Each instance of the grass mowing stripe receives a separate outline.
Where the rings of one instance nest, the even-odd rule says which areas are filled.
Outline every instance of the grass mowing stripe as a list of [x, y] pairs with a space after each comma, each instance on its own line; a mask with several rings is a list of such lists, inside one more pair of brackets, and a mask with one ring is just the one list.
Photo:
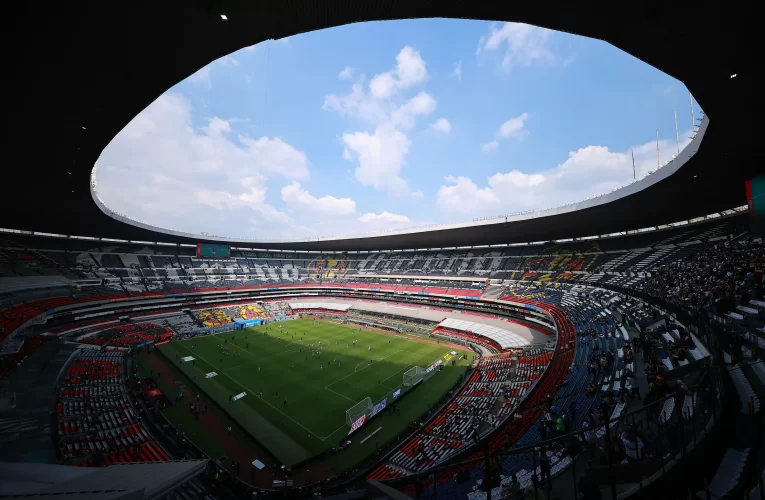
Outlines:
[[[285, 464], [292, 465], [337, 444], [347, 431], [345, 411], [368, 396], [375, 402], [389, 395], [402, 381], [392, 382], [411, 366], [427, 366], [453, 349], [443, 345], [422, 342], [416, 339], [354, 329], [344, 325], [306, 320], [285, 321], [283, 329], [264, 326], [166, 344], [160, 347], [172, 360], [174, 352], [197, 357], [196, 366], [185, 362], [179, 366], [193, 380], [204, 379], [198, 384], [251, 434]], [[467, 358], [413, 389], [418, 393], [403, 399], [400, 404], [402, 414], [420, 416], [426, 409], [425, 402], [435, 402], [457, 381], [470, 362]], [[374, 451], [376, 441], [385, 442], [406, 428], [412, 419], [379, 417], [385, 428], [362, 445], [356, 443], [370, 430], [362, 429], [353, 434], [354, 446], [334, 460], [336, 467], [345, 468]], [[233, 404], [228, 402], [228, 397], [244, 389], [249, 395]], [[204, 373], [215, 370], [220, 376], [205, 380]], [[321, 340], [321, 352], [316, 351]]]

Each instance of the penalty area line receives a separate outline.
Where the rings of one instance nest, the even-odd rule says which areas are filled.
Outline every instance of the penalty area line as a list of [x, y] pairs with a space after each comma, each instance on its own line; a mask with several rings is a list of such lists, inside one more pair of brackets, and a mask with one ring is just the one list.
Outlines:
[[[264, 398], [257, 396], [257, 392], [245, 386], [221, 370], [221, 374], [242, 388], [247, 390], [253, 397], [267, 404], [273, 409], [305, 430], [318, 439], [322, 439], [318, 435], [294, 419], [272, 404]], [[211, 363], [200, 356], [202, 360], [213, 366]], [[183, 346], [187, 351], [192, 352], [184, 346]], [[219, 402], [218, 405], [223, 406]]]
[[329, 386], [325, 386], [324, 389], [334, 393], [335, 394], [344, 398], [354, 403], [354, 404], [358, 403], [358, 402], [340, 393], [329, 388]]

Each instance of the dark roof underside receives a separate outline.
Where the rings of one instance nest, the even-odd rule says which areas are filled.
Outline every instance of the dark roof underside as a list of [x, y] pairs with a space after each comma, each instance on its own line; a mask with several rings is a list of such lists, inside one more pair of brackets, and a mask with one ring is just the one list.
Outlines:
[[[217, 58], [261, 41], [359, 21], [427, 17], [470, 18], [524, 22], [605, 40], [685, 83], [711, 120], [699, 153], [674, 175], [644, 191], [609, 204], [563, 215], [506, 224], [357, 239], [275, 244], [247, 242], [247, 246], [290, 249], [355, 250], [442, 247], [536, 241], [610, 233], [684, 220], [745, 204], [744, 181], [763, 169], [753, 142], [754, 110], [751, 105], [753, 69], [750, 23], [753, 17], [752, 3], [696, 3], [691, 6], [654, 2], [601, 4], [570, 3], [553, 8], [534, 2], [468, 2], [372, 0], [282, 0], [247, 2], [171, 0], [118, 2], [20, 2], [8, 6], [18, 14], [3, 33], [5, 86], [3, 195], [0, 199], [0, 227], [55, 233], [148, 241], [191, 243], [198, 241], [130, 226], [104, 215], [92, 200], [89, 187], [91, 169], [103, 148], [134, 117], [164, 91]], [[614, 110], [613, 127], [628, 118]], [[230, 20], [220, 20], [224, 11]]]

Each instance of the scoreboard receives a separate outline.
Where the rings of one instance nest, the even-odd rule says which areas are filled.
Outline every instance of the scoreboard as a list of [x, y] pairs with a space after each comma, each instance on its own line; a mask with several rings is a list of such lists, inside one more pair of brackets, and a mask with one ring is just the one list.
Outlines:
[[230, 247], [226, 245], [212, 244], [202, 243], [198, 243], [197, 246], [196, 258], [230, 258]]
[[747, 181], [745, 187], [748, 206], [750, 215], [755, 216], [765, 216], [765, 176], [760, 176]]
[[755, 234], [760, 233], [765, 231], [765, 175], [762, 175], [747, 181], [745, 186], [749, 215], [749, 224], [751, 232]]

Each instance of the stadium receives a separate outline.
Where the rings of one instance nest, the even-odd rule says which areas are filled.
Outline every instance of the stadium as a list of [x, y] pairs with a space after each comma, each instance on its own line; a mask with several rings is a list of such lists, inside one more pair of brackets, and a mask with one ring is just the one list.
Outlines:
[[[0, 498], [415, 498], [522, 499], [762, 498], [765, 494], [761, 400], [765, 395], [765, 326], [763, 169], [752, 128], [751, 46], [742, 39], [752, 17], [745, 7], [644, 5], [626, 17], [615, 9], [573, 5], [554, 9], [525, 5], [325, 0], [248, 3], [204, 0], [188, 2], [59, 5], [13, 4], [11, 29], [2, 33], [10, 82], [7, 151], [19, 151], [6, 162], [0, 229]], [[219, 237], [143, 222], [110, 207], [100, 172], [109, 143], [164, 92], [216, 60], [265, 41], [365, 22], [433, 18], [515, 22], [602, 40], [684, 83], [704, 110], [690, 111], [694, 124], [682, 151], [675, 114], [676, 155], [655, 161], [649, 175], [571, 204], [550, 198], [543, 209], [338, 236]], [[40, 148], [40, 117], [57, 131]], [[151, 195], [162, 201], [164, 180], [157, 175]], [[49, 84], [53, 72], [68, 76], [54, 91]]]

